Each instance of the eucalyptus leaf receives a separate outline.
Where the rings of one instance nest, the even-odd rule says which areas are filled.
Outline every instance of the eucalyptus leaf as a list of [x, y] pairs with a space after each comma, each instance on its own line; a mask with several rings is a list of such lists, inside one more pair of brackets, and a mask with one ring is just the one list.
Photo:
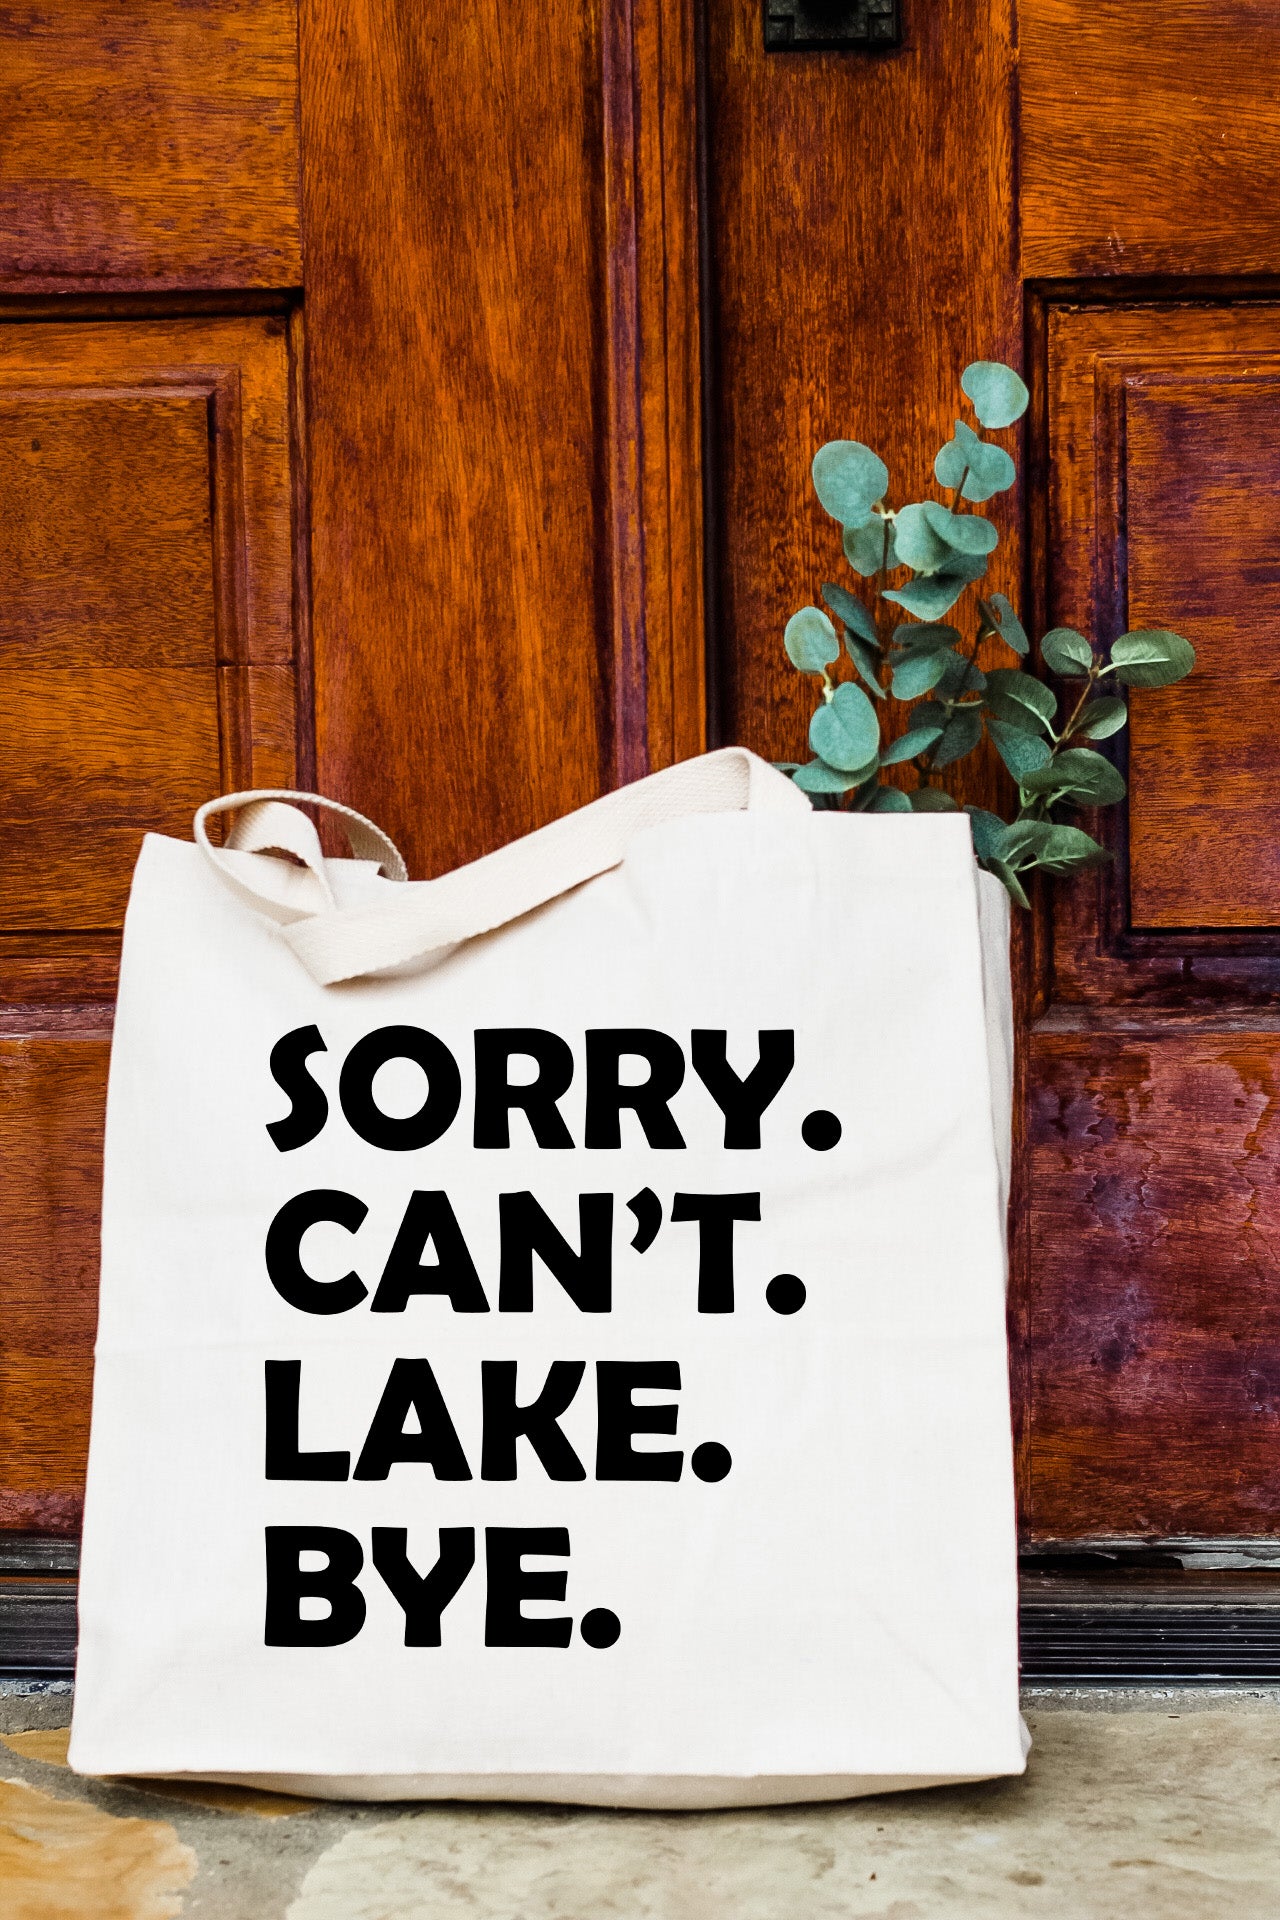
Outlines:
[[831, 767], [819, 759], [799, 767], [794, 775], [794, 784], [809, 794], [842, 793], [856, 786], [863, 775], [862, 770], [855, 772], [845, 772]]
[[1003, 857], [1015, 870], [1025, 870], [1028, 866], [1036, 865], [1051, 873], [1063, 873], [1079, 867], [1103, 864], [1111, 857], [1090, 835], [1075, 827], [1040, 821], [1017, 821], [1008, 828]]
[[1002, 852], [1006, 830], [1005, 822], [988, 810], [972, 805], [963, 809], [969, 814], [975, 854], [981, 860], [999, 857]]
[[1009, 893], [1014, 902], [1021, 907], [1029, 910], [1030, 902], [1015, 871], [1003, 860], [993, 857], [988, 857], [980, 861], [981, 866], [999, 879]]
[[931, 787], [921, 787], [911, 792], [908, 796], [911, 811], [919, 813], [948, 812], [957, 811], [957, 803], [951, 795], [941, 788]]
[[991, 685], [1000, 669], [993, 669], [989, 675], [984, 704], [990, 717], [1006, 726], [1025, 732], [1038, 738], [1045, 737], [1045, 726], [1038, 714], [1016, 701], [1005, 697], [997, 685]]
[[1082, 830], [1071, 826], [1054, 824], [1034, 863], [1052, 874], [1062, 874], [1078, 868], [1105, 864], [1110, 858], [1108, 852]]
[[1117, 698], [1109, 697], [1088, 702], [1081, 711], [1075, 724], [1071, 731], [1073, 736], [1095, 739], [1103, 739], [1119, 731], [1126, 723], [1128, 710], [1125, 702]]
[[1051, 724], [1057, 709], [1057, 699], [1050, 688], [1032, 676], [1017, 669], [994, 669], [987, 676], [988, 689], [1000, 701], [1012, 702], [1029, 712], [1046, 725]]
[[1133, 687], [1150, 688], [1173, 684], [1191, 672], [1196, 658], [1194, 648], [1181, 636], [1169, 630], [1152, 629], [1129, 632], [1116, 640], [1111, 649], [1111, 663], [1121, 684]]
[[952, 551], [968, 554], [985, 555], [993, 551], [998, 543], [998, 532], [994, 525], [981, 514], [955, 514], [943, 504], [933, 501], [921, 502], [921, 510], [931, 530]]
[[961, 642], [962, 636], [957, 628], [943, 623], [905, 623], [896, 627], [893, 634], [893, 641], [896, 646], [925, 651], [946, 647], [957, 647]]
[[982, 736], [983, 725], [980, 707], [975, 704], [956, 709], [932, 754], [933, 767], [941, 768], [965, 756], [977, 746]]
[[860, 781], [851, 801], [847, 805], [847, 810], [853, 812], [865, 812], [871, 810], [872, 804], [879, 790], [878, 782], [873, 771], [872, 777], [867, 781]]
[[950, 709], [937, 700], [923, 700], [913, 707], [908, 717], [912, 728], [935, 727], [940, 733], [950, 719]]
[[845, 632], [845, 644], [861, 678], [877, 700], [883, 700], [888, 697], [879, 683], [880, 653], [864, 640], [850, 631]]
[[1029, 651], [1029, 642], [1027, 634], [1007, 597], [1000, 593], [995, 593], [982, 603], [985, 615], [1008, 646], [1017, 653], [1025, 656]]
[[983, 692], [986, 686], [986, 676], [972, 661], [953, 654], [945, 657], [944, 673], [938, 683], [938, 694], [941, 699], [956, 700], [965, 692]]
[[1017, 820], [1007, 828], [1001, 857], [1012, 867], [1020, 869], [1033, 864], [1047, 844], [1054, 829], [1052, 822], [1037, 820]]
[[900, 605], [923, 621], [935, 621], [951, 609], [966, 585], [986, 573], [985, 557], [952, 554], [946, 565], [935, 574], [911, 580], [901, 587], [886, 592], [885, 599]]
[[884, 564], [886, 570], [892, 570], [900, 564], [897, 554], [892, 521], [876, 517], [858, 529], [845, 528], [842, 543], [845, 556], [855, 571], [865, 578], [876, 575]]
[[1045, 635], [1041, 643], [1041, 651], [1046, 664], [1053, 672], [1064, 678], [1086, 676], [1093, 664], [1093, 651], [1089, 641], [1075, 630], [1066, 627], [1053, 629]]
[[908, 813], [912, 810], [909, 798], [901, 789], [880, 784], [867, 810], [872, 813]]
[[914, 699], [935, 687], [945, 672], [948, 658], [955, 658], [948, 649], [907, 654], [894, 665], [892, 679], [892, 691], [895, 698], [901, 700]]
[[941, 485], [954, 490], [964, 479], [962, 498], [974, 503], [980, 503], [1012, 486], [1016, 478], [1016, 465], [1005, 449], [984, 441], [964, 421], [956, 420], [955, 437], [940, 449], [934, 464], [935, 476]]
[[1026, 410], [1029, 398], [1028, 389], [1016, 371], [1001, 363], [979, 361], [970, 364], [961, 376], [961, 388], [971, 402], [981, 424], [988, 429], [1002, 429], [1016, 422]]
[[859, 529], [870, 521], [874, 505], [884, 498], [889, 482], [888, 469], [872, 450], [859, 442], [836, 440], [819, 448], [812, 461], [812, 477], [819, 500], [829, 514], [847, 528]]
[[1061, 751], [1043, 768], [1027, 774], [1020, 783], [1026, 791], [1039, 794], [1052, 793], [1058, 798], [1099, 805], [1113, 804], [1124, 798], [1126, 790], [1125, 780], [1109, 760], [1089, 749], [1076, 748]]
[[788, 657], [796, 668], [805, 673], [820, 673], [839, 657], [840, 647], [832, 622], [820, 609], [810, 606], [800, 610], [789, 619], [784, 634], [784, 644]]
[[845, 682], [837, 687], [831, 700], [823, 703], [814, 714], [809, 728], [809, 741], [814, 752], [830, 766], [843, 770], [865, 769], [874, 760], [879, 744], [879, 722], [873, 706], [861, 688], [851, 682]]
[[937, 503], [912, 503], [900, 509], [895, 520], [895, 536], [900, 559], [919, 573], [934, 574], [948, 562], [955, 549], [933, 529], [927, 509]]
[[918, 726], [913, 725], [879, 755], [881, 767], [911, 760], [931, 747], [942, 737], [943, 727], [934, 725]]
[[993, 717], [989, 711], [987, 719], [987, 730], [1004, 764], [1015, 780], [1020, 784], [1026, 775], [1048, 764], [1052, 755], [1049, 743], [1040, 734], [1033, 734], [1022, 728]]
[[879, 643], [877, 631], [871, 615], [863, 601], [836, 583], [825, 582], [821, 589], [823, 600], [848, 629], [873, 646], [878, 647]]

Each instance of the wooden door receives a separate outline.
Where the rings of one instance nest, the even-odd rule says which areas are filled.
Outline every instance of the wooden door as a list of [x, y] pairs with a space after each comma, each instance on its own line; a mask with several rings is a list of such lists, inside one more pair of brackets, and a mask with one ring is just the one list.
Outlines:
[[[1013, 359], [1032, 385], [1020, 515], [1005, 516], [997, 582], [1047, 627], [1069, 623], [1109, 639], [1133, 625], [1173, 625], [1198, 647], [1199, 667], [1187, 686], [1133, 695], [1127, 743], [1130, 801], [1118, 821], [1099, 820], [1116, 859], [1099, 877], [1043, 893], [1022, 941], [1021, 1147], [1014, 1203], [1012, 1317], [1023, 1539], [1040, 1549], [1265, 1542], [1280, 1531], [1280, 1135], [1273, 1130], [1280, 1065], [1280, 861], [1274, 781], [1280, 713], [1277, 520], [1280, 221], [1280, 9], [1080, 0], [903, 5], [903, 47], [893, 54], [763, 55], [753, 0], [708, 8], [709, 224], [718, 353], [712, 497], [718, 510], [717, 639], [725, 735], [789, 757], [803, 741], [804, 694], [780, 663], [779, 625], [838, 564], [831, 526], [806, 483], [811, 450], [830, 436], [870, 440], [896, 471], [921, 476], [949, 428], [960, 369], [973, 357]], [[1004, 780], [990, 764], [964, 796], [1000, 799]]]
[[[873, 439], [896, 472], [926, 472], [970, 358], [1022, 363], [1035, 397], [995, 581], [1046, 623], [1178, 625], [1200, 649], [1195, 688], [1135, 698], [1129, 749], [1132, 796], [1108, 876], [1040, 900], [1019, 957], [1025, 1009], [1013, 1300], [1023, 1522], [1031, 1543], [1267, 1536], [1280, 1505], [1280, 1322], [1274, 1169], [1280, 885], [1274, 833], [1277, 370], [1280, 19], [1133, 0], [904, 0], [898, 48], [766, 52], [762, 0], [615, 0], [442, 10], [395, 0], [74, 0], [0, 21], [0, 1505], [10, 1570], [62, 1566], [79, 1523], [95, 1308], [98, 1155], [117, 948], [131, 860], [144, 829], [185, 833], [195, 802], [221, 786], [314, 783], [377, 817], [428, 875], [719, 738], [790, 758], [806, 714], [780, 646], [782, 623], [839, 564], [807, 477], [813, 449], [836, 435]], [[1002, 775], [988, 762], [966, 796], [998, 800]]]

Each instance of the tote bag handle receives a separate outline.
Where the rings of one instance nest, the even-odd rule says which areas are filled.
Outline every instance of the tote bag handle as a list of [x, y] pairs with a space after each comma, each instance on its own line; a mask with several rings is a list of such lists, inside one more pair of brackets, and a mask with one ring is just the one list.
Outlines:
[[[438, 879], [392, 892], [368, 907], [341, 909], [335, 903], [315, 827], [293, 802], [315, 804], [337, 816], [357, 857], [375, 860], [391, 880], [406, 880], [405, 863], [389, 838], [359, 813], [320, 796], [275, 790], [225, 795], [201, 807], [194, 818], [194, 837], [221, 877], [244, 900], [279, 923], [284, 937], [317, 983], [329, 985], [401, 967], [507, 923], [622, 863], [632, 837], [649, 827], [688, 816], [747, 810], [810, 814], [809, 800], [791, 781], [747, 750], [734, 746], [683, 762], [608, 794], [565, 817]], [[306, 868], [282, 900], [278, 869], [272, 885], [260, 884], [249, 861], [227, 855], [287, 852]], [[239, 810], [240, 814], [223, 850], [212, 846], [206, 825], [213, 816]]]

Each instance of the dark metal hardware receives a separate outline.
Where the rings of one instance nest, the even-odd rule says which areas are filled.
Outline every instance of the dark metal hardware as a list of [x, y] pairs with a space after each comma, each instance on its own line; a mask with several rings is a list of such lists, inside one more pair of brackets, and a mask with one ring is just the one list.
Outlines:
[[809, 51], [849, 49], [888, 49], [900, 45], [901, 37], [899, 0], [764, 0], [764, 43], [767, 51]]

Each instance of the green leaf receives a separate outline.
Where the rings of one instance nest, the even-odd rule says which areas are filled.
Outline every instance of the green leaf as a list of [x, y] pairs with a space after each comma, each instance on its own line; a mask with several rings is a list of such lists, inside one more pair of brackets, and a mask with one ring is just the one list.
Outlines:
[[936, 700], [925, 700], [914, 706], [909, 716], [910, 723], [913, 729], [925, 727], [936, 727], [940, 733], [950, 719], [950, 709]]
[[986, 571], [986, 557], [952, 554], [944, 567], [935, 574], [912, 580], [901, 587], [886, 592], [885, 599], [903, 606], [922, 621], [934, 621], [951, 609], [968, 583], [981, 577]]
[[1048, 765], [1025, 776], [1020, 783], [1027, 792], [1052, 793], [1059, 799], [1069, 798], [1078, 803], [1105, 805], [1112, 804], [1124, 798], [1126, 791], [1124, 779], [1111, 762], [1092, 750], [1076, 748], [1059, 752]]
[[957, 804], [953, 797], [943, 789], [934, 787], [921, 787], [911, 792], [908, 796], [911, 811], [920, 813], [948, 812], [957, 810]]
[[935, 650], [942, 647], [955, 647], [961, 643], [961, 635], [958, 629], [947, 624], [933, 623], [905, 623], [896, 627], [893, 634], [893, 642], [896, 646], [921, 650]]
[[1012, 486], [1016, 478], [1016, 466], [1005, 449], [984, 441], [964, 421], [956, 420], [955, 437], [940, 449], [934, 464], [935, 476], [943, 486], [953, 489], [964, 479], [962, 498], [977, 504]]
[[941, 738], [943, 730], [941, 726], [928, 725], [924, 726], [912, 726], [880, 754], [881, 767], [908, 761], [926, 751]]
[[1000, 880], [1016, 904], [1029, 910], [1030, 902], [1014, 870], [1003, 860], [992, 856], [979, 861], [981, 866]]
[[845, 644], [862, 680], [877, 699], [883, 700], [888, 697], [879, 682], [880, 653], [864, 640], [846, 630]]
[[1031, 675], [1016, 669], [994, 669], [987, 676], [988, 704], [998, 717], [1007, 721], [1010, 717], [998, 710], [1005, 703], [1012, 703], [1045, 725], [1051, 723], [1057, 709], [1057, 700], [1051, 689]]
[[1053, 823], [1047, 821], [1017, 820], [1008, 826], [1001, 857], [1017, 870], [1034, 863], [1053, 829]]
[[998, 816], [988, 810], [970, 805], [963, 810], [969, 814], [975, 854], [981, 860], [999, 857], [1002, 851], [1007, 824]]
[[819, 759], [799, 767], [794, 776], [794, 785], [811, 794], [838, 793], [845, 792], [856, 786], [864, 775], [864, 771], [844, 772], [831, 767]]
[[952, 556], [954, 550], [931, 526], [926, 507], [937, 503], [911, 503], [898, 510], [895, 522], [895, 539], [900, 559], [918, 572], [931, 575], [943, 567]]
[[809, 739], [813, 751], [829, 765], [843, 770], [864, 769], [874, 761], [879, 745], [879, 722], [874, 708], [861, 688], [850, 681], [837, 687], [831, 700], [818, 708], [810, 724]]
[[888, 470], [878, 456], [869, 448], [857, 442], [836, 440], [819, 448], [812, 461], [812, 477], [818, 497], [825, 510], [846, 528], [860, 529], [870, 521], [874, 505], [884, 498], [889, 482]]
[[843, 547], [845, 556], [855, 571], [864, 577], [874, 576], [879, 572], [886, 549], [886, 528], [887, 532], [887, 557], [884, 561], [887, 570], [891, 570], [900, 564], [897, 554], [892, 522], [876, 517], [858, 529], [844, 528]]
[[861, 600], [836, 583], [825, 582], [821, 590], [823, 599], [847, 628], [873, 646], [879, 646], [878, 634], [870, 613]]
[[932, 755], [932, 766], [940, 768], [962, 758], [977, 746], [982, 736], [982, 717], [980, 707], [975, 704], [956, 709]]
[[872, 813], [911, 813], [911, 804], [907, 795], [896, 787], [880, 785], [877, 790], [867, 810]]
[[1017, 821], [1008, 828], [1002, 857], [1017, 871], [1036, 864], [1051, 873], [1064, 873], [1074, 868], [1105, 863], [1110, 857], [1106, 850], [1080, 829], [1044, 821]]
[[918, 697], [936, 686], [946, 670], [948, 657], [954, 658], [947, 649], [908, 654], [894, 665], [892, 679], [892, 690], [894, 697], [900, 700], [910, 700]]
[[787, 761], [774, 761], [769, 764], [776, 770], [785, 773], [793, 773], [799, 768], [802, 763]]
[[1075, 630], [1063, 627], [1054, 629], [1045, 635], [1041, 643], [1042, 655], [1049, 669], [1062, 677], [1079, 677], [1087, 674], [1093, 664], [1093, 652], [1089, 641]]
[[1124, 701], [1110, 697], [1087, 702], [1071, 731], [1073, 736], [1095, 739], [1106, 738], [1123, 728], [1127, 720], [1127, 707]]
[[1020, 783], [1030, 773], [1046, 765], [1051, 757], [1051, 746], [1043, 737], [994, 717], [988, 712], [987, 725], [988, 732], [1004, 764], [1014, 779]]
[[1024, 657], [1029, 652], [1029, 642], [1027, 634], [1007, 597], [999, 593], [995, 593], [981, 603], [984, 615], [1010, 648]]
[[986, 685], [986, 676], [974, 663], [955, 654], [944, 656], [944, 672], [938, 684], [939, 698], [956, 701], [964, 692], [982, 692]]
[[954, 552], [985, 555], [993, 551], [998, 543], [998, 532], [994, 525], [983, 516], [975, 514], [957, 515], [944, 505], [933, 501], [922, 502], [922, 511], [932, 532]]
[[802, 672], [819, 673], [838, 658], [840, 650], [834, 627], [827, 615], [811, 606], [800, 610], [789, 619], [784, 634], [784, 644], [789, 660]]
[[988, 429], [1002, 429], [1016, 422], [1026, 410], [1029, 398], [1028, 390], [1019, 375], [1012, 369], [1000, 363], [980, 361], [969, 364], [961, 377], [961, 388], [971, 402], [981, 424]]
[[1195, 652], [1190, 643], [1174, 632], [1156, 629], [1132, 631], [1117, 639], [1111, 649], [1111, 663], [1121, 684], [1142, 688], [1158, 687], [1174, 683], [1190, 673], [1195, 663]]

